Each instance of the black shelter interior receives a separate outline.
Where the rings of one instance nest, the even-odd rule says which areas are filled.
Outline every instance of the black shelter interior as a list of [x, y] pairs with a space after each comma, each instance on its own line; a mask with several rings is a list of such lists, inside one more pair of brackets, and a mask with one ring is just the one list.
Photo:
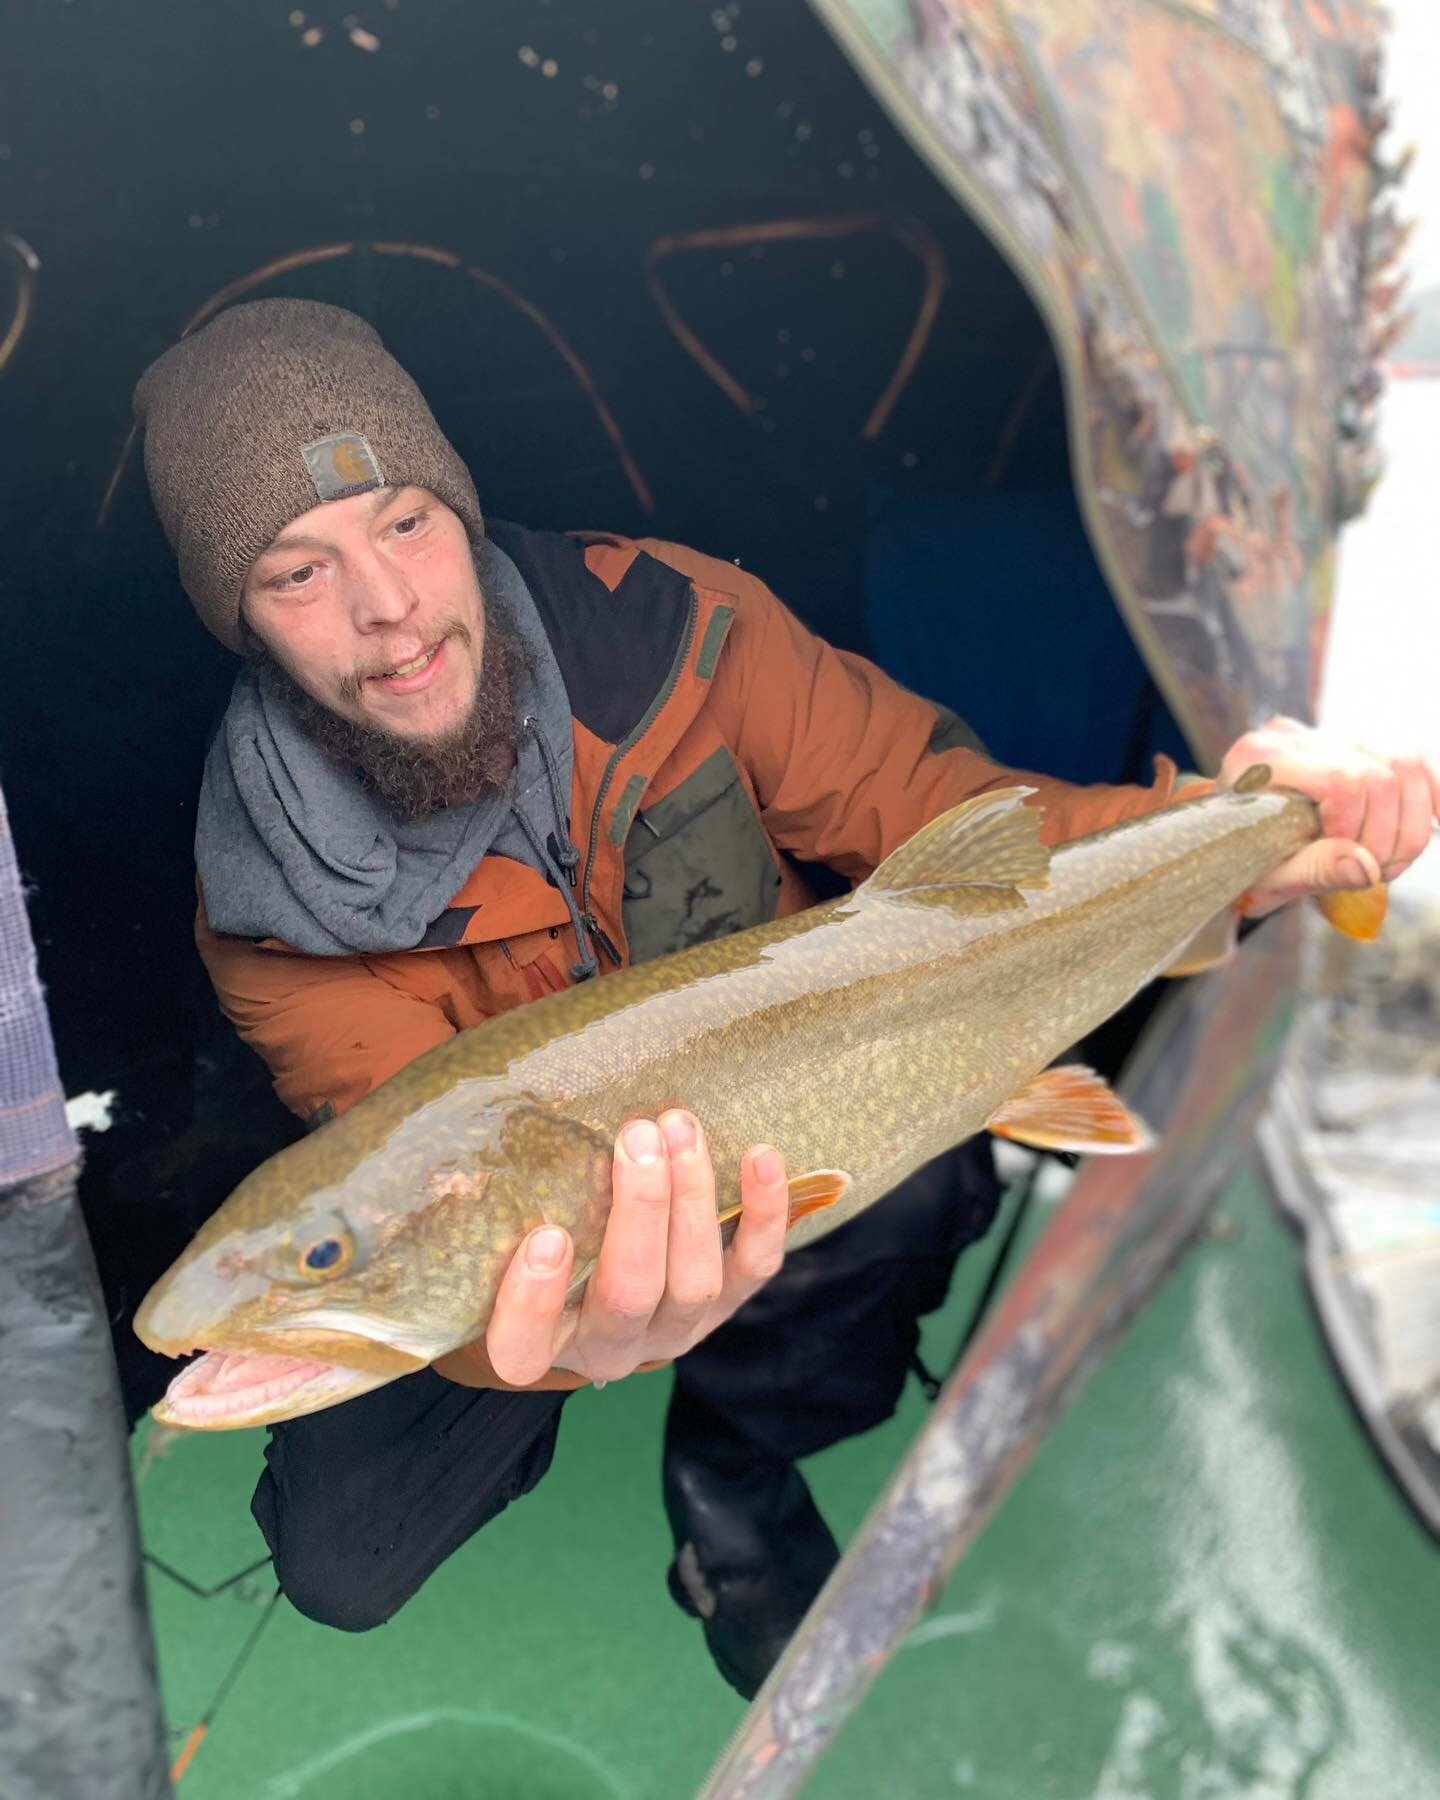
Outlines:
[[556, 529], [588, 527], [681, 540], [757, 572], [814, 628], [963, 714], [998, 758], [1081, 779], [1147, 779], [1151, 752], [1182, 747], [1098, 574], [1072, 494], [1061, 383], [1044, 327], [1019, 280], [911, 147], [803, 0], [714, 5], [682, 0], [311, 0], [245, 5], [25, 0], [0, 25], [0, 391], [5, 555], [0, 563], [0, 774], [21, 859], [66, 1092], [116, 1093], [111, 1127], [87, 1135], [84, 1191], [132, 1417], [144, 1412], [169, 1373], [127, 1330], [142, 1292], [247, 1169], [300, 1130], [271, 1094], [264, 1069], [219, 1020], [193, 944], [192, 828], [203, 748], [235, 670], [187, 606], [128, 435], [134, 381], [208, 305], [281, 293], [323, 299], [365, 314], [419, 383], [493, 516]]

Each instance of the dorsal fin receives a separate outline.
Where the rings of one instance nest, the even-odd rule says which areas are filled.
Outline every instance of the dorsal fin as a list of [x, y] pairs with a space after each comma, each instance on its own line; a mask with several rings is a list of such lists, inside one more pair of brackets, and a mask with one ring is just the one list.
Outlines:
[[931, 821], [891, 854], [856, 891], [859, 897], [900, 898], [926, 890], [963, 888], [1014, 891], [1023, 888], [1043, 888], [1049, 884], [1050, 853], [1037, 839], [1043, 811], [1022, 804], [1036, 789], [1018, 785], [972, 797]]

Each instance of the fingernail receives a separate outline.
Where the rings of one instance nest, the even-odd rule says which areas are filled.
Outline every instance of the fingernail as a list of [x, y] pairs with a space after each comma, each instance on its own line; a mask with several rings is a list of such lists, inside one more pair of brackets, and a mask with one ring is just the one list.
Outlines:
[[566, 1247], [566, 1237], [564, 1232], [557, 1228], [543, 1228], [532, 1232], [526, 1243], [526, 1265], [537, 1272], [549, 1272], [559, 1267], [564, 1258]]
[[758, 1179], [767, 1184], [775, 1184], [783, 1179], [783, 1161], [774, 1149], [766, 1149], [756, 1156], [754, 1166]]
[[1363, 863], [1356, 856], [1348, 856], [1341, 859], [1338, 869], [1342, 879], [1355, 886], [1364, 886], [1369, 884], [1369, 875]]
[[667, 1146], [672, 1154], [681, 1155], [693, 1150], [698, 1142], [695, 1122], [692, 1116], [682, 1111], [665, 1114], [663, 1121], [663, 1129]]
[[642, 1164], [656, 1162], [662, 1153], [663, 1145], [659, 1130], [655, 1123], [647, 1119], [639, 1119], [629, 1123], [622, 1132], [622, 1143], [627, 1156], [634, 1162]]

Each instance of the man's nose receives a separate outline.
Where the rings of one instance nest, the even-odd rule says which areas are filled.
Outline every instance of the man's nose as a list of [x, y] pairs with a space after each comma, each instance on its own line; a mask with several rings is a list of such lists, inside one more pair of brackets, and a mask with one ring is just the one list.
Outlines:
[[417, 595], [402, 570], [379, 556], [368, 558], [352, 572], [350, 584], [350, 603], [352, 618], [356, 628], [365, 631], [402, 624], [417, 605]]

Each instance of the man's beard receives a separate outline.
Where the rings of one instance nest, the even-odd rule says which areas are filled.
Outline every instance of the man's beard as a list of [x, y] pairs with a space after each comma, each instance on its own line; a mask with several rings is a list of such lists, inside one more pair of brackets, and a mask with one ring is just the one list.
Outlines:
[[[521, 674], [533, 672], [533, 657], [508, 611], [495, 597], [484, 596], [485, 625], [482, 656], [472, 704], [465, 719], [439, 738], [413, 738], [381, 727], [357, 724], [331, 711], [302, 688], [257, 640], [246, 634], [246, 654], [251, 663], [266, 667], [279, 692], [307, 735], [330, 757], [353, 768], [365, 786], [399, 817], [414, 821], [441, 809], [468, 804], [504, 791], [515, 767], [524, 734], [517, 693]], [[447, 628], [452, 652], [471, 653], [472, 633], [457, 619]]]

